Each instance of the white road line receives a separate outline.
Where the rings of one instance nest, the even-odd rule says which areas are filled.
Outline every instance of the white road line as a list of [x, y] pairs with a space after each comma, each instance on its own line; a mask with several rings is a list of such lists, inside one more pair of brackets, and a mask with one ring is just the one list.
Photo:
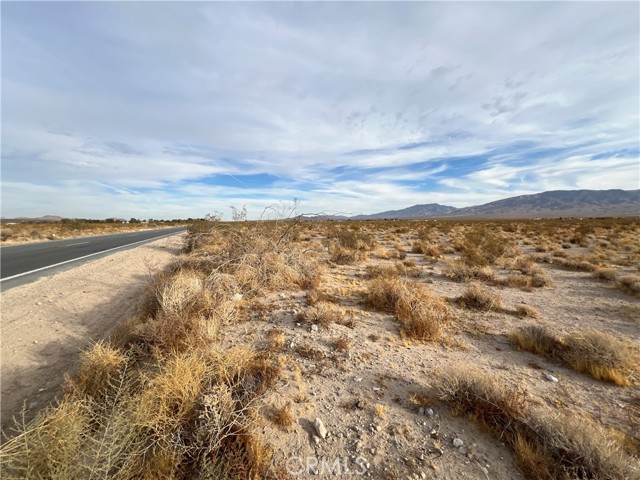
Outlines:
[[87, 244], [91, 242], [87, 241], [85, 242], [81, 242], [75, 243], [59, 246], [57, 247], [59, 248], [63, 248], [71, 246], [78, 245]]
[[0, 279], [0, 283], [9, 280], [24, 276], [33, 273], [45, 270], [62, 265], [72, 262], [108, 252], [120, 249], [129, 246], [153, 240], [155, 240], [179, 234], [181, 232], [174, 232], [174, 233], [135, 242], [123, 245], [109, 249], [72, 259], [36, 269], [11, 276], [6, 278]]

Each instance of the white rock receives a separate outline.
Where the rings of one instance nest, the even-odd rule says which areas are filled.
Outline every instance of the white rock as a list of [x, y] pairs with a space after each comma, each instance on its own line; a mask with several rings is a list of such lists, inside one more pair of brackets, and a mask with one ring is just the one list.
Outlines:
[[560, 380], [554, 376], [550, 374], [545, 374], [545, 378], [549, 381], [553, 382], [557, 382]]
[[237, 302], [242, 300], [243, 299], [243, 295], [241, 293], [237, 293], [233, 295], [232, 300]]
[[322, 421], [320, 418], [316, 418], [314, 422], [314, 427], [317, 433], [320, 438], [325, 439], [327, 435], [327, 430]]
[[454, 438], [452, 442], [453, 446], [457, 448], [461, 447], [465, 444], [464, 443], [461, 439], [457, 438]]
[[317, 332], [318, 330], [318, 326], [316, 324], [312, 324], [310, 328], [311, 332]]
[[427, 408], [425, 411], [425, 415], [430, 416], [428, 417], [432, 417], [434, 416], [434, 412], [431, 408]]

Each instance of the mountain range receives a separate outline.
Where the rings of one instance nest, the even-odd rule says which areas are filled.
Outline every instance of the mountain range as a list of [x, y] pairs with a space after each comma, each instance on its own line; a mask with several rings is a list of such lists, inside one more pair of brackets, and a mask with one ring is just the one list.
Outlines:
[[433, 203], [416, 205], [398, 210], [392, 210], [366, 215], [357, 215], [352, 217], [338, 216], [326, 216], [322, 218], [364, 220], [387, 219], [455, 218], [542, 218], [573, 217], [619, 217], [640, 216], [640, 190], [563, 190], [549, 191], [531, 195], [516, 196], [476, 206], [460, 208]]
[[[570, 217], [640, 217], [640, 190], [614, 190], [563, 190], [549, 191], [531, 195], [516, 196], [476, 206], [460, 208], [434, 203], [414, 205], [400, 210], [391, 210], [367, 215], [343, 216], [323, 215], [305, 216], [306, 219], [327, 220], [374, 220], [378, 219], [477, 218], [481, 219], [500, 218], [547, 218]], [[35, 218], [20, 217], [16, 218], [1, 218], [3, 223], [16, 223], [33, 221], [48, 222], [60, 222], [64, 217], [48, 215], [43, 217]]]

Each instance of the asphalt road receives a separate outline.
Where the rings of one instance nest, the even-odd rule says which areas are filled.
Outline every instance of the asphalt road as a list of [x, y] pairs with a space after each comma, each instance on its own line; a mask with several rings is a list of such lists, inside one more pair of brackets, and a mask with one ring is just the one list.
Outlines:
[[0, 247], [0, 280], [3, 289], [32, 281], [39, 276], [52, 273], [52, 269], [58, 269], [64, 266], [74, 266], [82, 262], [94, 259], [114, 251], [136, 246], [156, 239], [185, 231], [187, 227], [177, 227], [155, 230], [150, 230], [121, 234], [116, 234], [77, 238], [73, 239]]

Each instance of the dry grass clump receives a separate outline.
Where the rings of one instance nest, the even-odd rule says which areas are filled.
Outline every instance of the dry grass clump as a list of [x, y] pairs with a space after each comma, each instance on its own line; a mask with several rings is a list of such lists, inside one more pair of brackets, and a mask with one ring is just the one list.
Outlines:
[[89, 350], [81, 354], [80, 365], [76, 376], [65, 375], [65, 390], [73, 393], [79, 397], [86, 396], [97, 400], [106, 393], [111, 386], [112, 382], [127, 363], [127, 356], [120, 350], [102, 342], [98, 342]]
[[498, 295], [492, 293], [488, 290], [477, 283], [470, 283], [467, 287], [464, 293], [456, 299], [456, 302], [466, 308], [487, 311], [494, 309], [499, 309], [502, 305], [502, 301]]
[[375, 404], [373, 409], [375, 417], [382, 419], [386, 418], [387, 414], [387, 407], [381, 404]]
[[366, 251], [351, 249], [334, 244], [329, 247], [330, 260], [334, 263], [340, 265], [349, 265], [364, 262], [368, 257]]
[[544, 356], [555, 361], [558, 361], [581, 373], [585, 373], [596, 379], [612, 383], [625, 387], [632, 384], [637, 374], [638, 355], [627, 343], [620, 340], [608, 333], [595, 331], [575, 332], [560, 338], [550, 333], [543, 327], [530, 325], [521, 328], [509, 335], [510, 340], [517, 348]]
[[284, 331], [280, 329], [272, 329], [267, 332], [268, 344], [268, 349], [274, 351], [281, 350], [284, 346], [286, 341], [286, 337]]
[[423, 341], [437, 339], [441, 335], [443, 326], [452, 319], [452, 312], [444, 300], [433, 293], [424, 284], [412, 282], [403, 279], [379, 277], [370, 281], [368, 290], [366, 294], [366, 303], [373, 308], [395, 314], [403, 334], [410, 338]]
[[399, 270], [396, 264], [388, 265], [384, 265], [376, 264], [376, 265], [368, 265], [366, 270], [368, 278], [380, 278], [378, 277], [391, 278], [398, 277], [399, 273]]
[[333, 342], [333, 346], [336, 351], [343, 351], [341, 352], [347, 351], [351, 348], [352, 342], [347, 336], [342, 336]]
[[292, 410], [292, 406], [289, 402], [285, 404], [273, 406], [270, 413], [269, 418], [275, 425], [279, 427], [285, 431], [289, 431], [293, 425], [295, 421], [295, 417]]
[[560, 339], [541, 326], [533, 325], [528, 325], [520, 328], [509, 335], [509, 339], [517, 348], [544, 356], [550, 358], [558, 358], [564, 348]]
[[553, 417], [528, 408], [525, 401], [526, 394], [523, 390], [511, 387], [478, 370], [458, 367], [444, 372], [436, 387], [442, 400], [447, 401], [457, 415], [466, 415], [483, 425], [513, 449], [521, 469], [527, 477], [544, 480], [583, 478], [614, 479], [632, 478], [637, 473], [638, 461], [625, 452], [625, 447], [617, 435], [611, 433], [591, 419], [574, 415], [560, 414]]
[[494, 272], [490, 266], [472, 266], [461, 260], [455, 260], [447, 263], [443, 271], [444, 275], [454, 281], [459, 282], [466, 282], [476, 280], [490, 283], [496, 281], [496, 277]]
[[166, 357], [152, 368], [143, 361], [131, 366], [128, 372], [109, 381], [110, 387], [99, 399], [76, 387], [71, 395], [66, 395], [57, 407], [46, 412], [27, 425], [22, 426], [22, 433], [5, 443], [0, 454], [3, 478], [195, 478], [206, 473], [225, 472], [224, 478], [264, 478], [269, 460], [269, 450], [258, 441], [253, 432], [255, 399], [264, 380], [250, 370], [256, 358], [251, 351], [235, 349], [205, 353], [195, 351]]
[[297, 317], [298, 321], [302, 322], [309, 325], [314, 324], [327, 328], [334, 323], [340, 323], [345, 313], [337, 306], [328, 302], [321, 301], [303, 310]]
[[575, 370], [589, 375], [596, 379], [612, 383], [621, 386], [630, 386], [637, 371], [637, 357], [630, 348], [628, 344], [619, 340], [609, 333], [593, 331], [576, 332], [564, 338], [565, 350], [562, 357], [564, 361]]
[[516, 306], [515, 311], [516, 315], [520, 317], [540, 318], [540, 314], [538, 310], [534, 307], [530, 305], [526, 304], [521, 304]]
[[616, 281], [616, 286], [622, 290], [635, 296], [640, 297], [640, 276], [636, 275], [624, 275], [626, 276], [619, 277]]
[[425, 257], [430, 258], [438, 258], [442, 256], [442, 253], [440, 249], [437, 245], [425, 240], [419, 240], [413, 242], [412, 247], [412, 253], [417, 253], [425, 255]]
[[345, 265], [363, 262], [367, 259], [367, 253], [375, 248], [375, 238], [371, 234], [344, 227], [337, 227], [327, 235], [330, 260], [334, 263], [341, 265]]

